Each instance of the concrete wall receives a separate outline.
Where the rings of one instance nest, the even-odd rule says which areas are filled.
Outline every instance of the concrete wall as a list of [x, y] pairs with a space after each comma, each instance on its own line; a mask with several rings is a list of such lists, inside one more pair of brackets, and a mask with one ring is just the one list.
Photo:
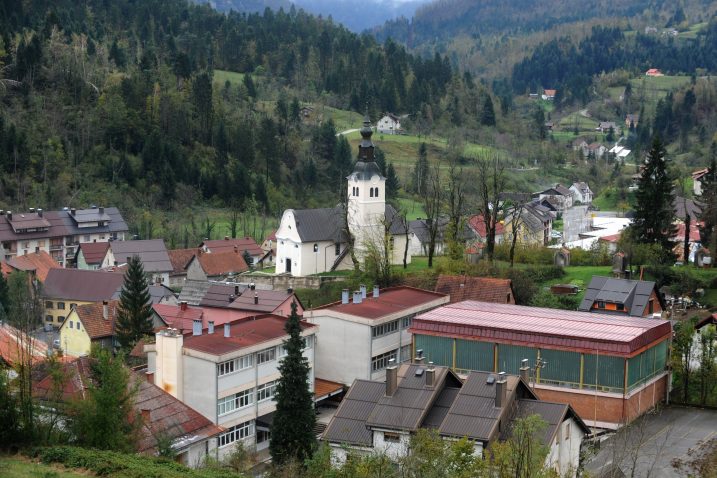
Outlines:
[[[89, 336], [79, 320], [76, 312], [72, 311], [60, 328], [60, 345], [64, 354], [74, 356], [89, 355], [91, 346], [91, 341]], [[71, 321], [72, 323], [72, 328], [69, 327]], [[79, 323], [80, 329], [77, 328]]]
[[190, 280], [198, 280], [205, 281], [207, 280], [207, 276], [200, 264], [196, 255], [190, 262], [186, 270], [186, 278]]
[[356, 378], [371, 379], [371, 334], [369, 326], [357, 323], [325, 316], [315, 318], [312, 322], [319, 325], [320, 332], [317, 339], [315, 349], [316, 359], [315, 368], [317, 376], [324, 379], [351, 385]]
[[549, 453], [546, 459], [546, 465], [556, 470], [561, 477], [568, 478], [573, 478], [577, 476], [577, 471], [579, 463], [581, 445], [584, 437], [583, 432], [574, 419], [568, 417], [561, 425], [556, 437], [550, 447]]
[[[291, 287], [295, 289], [301, 288], [314, 289], [318, 289], [324, 282], [342, 281], [346, 280], [344, 276], [318, 276], [296, 277], [284, 275], [248, 274], [243, 274], [237, 278], [243, 283], [249, 283], [253, 282], [258, 285], [264, 286], [273, 290], [281, 290]], [[337, 296], [337, 301], [341, 298]]]
[[373, 430], [373, 445], [376, 452], [384, 454], [392, 460], [396, 461], [401, 458], [407, 455], [409, 449], [410, 435], [406, 433], [389, 432], [399, 436], [399, 441], [386, 441], [384, 436], [385, 432], [380, 430]]

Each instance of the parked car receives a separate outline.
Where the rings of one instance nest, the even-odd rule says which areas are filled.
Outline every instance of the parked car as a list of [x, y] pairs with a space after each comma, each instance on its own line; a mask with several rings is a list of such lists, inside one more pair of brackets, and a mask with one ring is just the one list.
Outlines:
[[53, 341], [53, 348], [58, 349], [62, 348], [61, 347], [60, 339], [56, 339], [54, 340]]

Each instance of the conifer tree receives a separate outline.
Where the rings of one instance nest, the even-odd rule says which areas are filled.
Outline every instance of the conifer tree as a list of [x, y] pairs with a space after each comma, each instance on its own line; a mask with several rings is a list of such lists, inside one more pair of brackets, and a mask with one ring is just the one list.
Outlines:
[[700, 229], [701, 243], [713, 252], [717, 246], [717, 143], [713, 142], [711, 146], [710, 157], [710, 164], [707, 172], [701, 180], [701, 192], [700, 199], [703, 205], [700, 219], [704, 222]]
[[419, 147], [418, 155], [418, 159], [415, 165], [413, 175], [413, 192], [422, 196], [426, 194], [429, 171], [429, 167], [427, 149], [426, 143], [422, 142]]
[[659, 137], [655, 137], [644, 164], [644, 168], [638, 181], [638, 188], [636, 195], [635, 217], [631, 227], [631, 236], [638, 242], [642, 244], [653, 244], [659, 246], [662, 251], [660, 262], [667, 264], [674, 261], [673, 244], [672, 239], [675, 235], [676, 231], [673, 221], [674, 217], [674, 195], [672, 179], [667, 170], [667, 162], [663, 145]]
[[128, 263], [128, 269], [125, 275], [118, 308], [115, 329], [116, 336], [122, 348], [129, 351], [143, 336], [151, 334], [153, 329], [151, 317], [152, 313], [151, 302], [147, 281], [141, 260], [138, 256], [133, 256]]
[[389, 162], [386, 169], [386, 197], [390, 199], [396, 198], [398, 194], [398, 190], [400, 189], [400, 182], [393, 164]]
[[302, 463], [313, 454], [316, 444], [314, 432], [315, 418], [313, 398], [309, 386], [310, 369], [308, 361], [303, 355], [304, 341], [301, 335], [301, 327], [296, 302], [292, 302], [290, 315], [286, 323], [285, 329], [290, 338], [284, 343], [288, 354], [282, 359], [279, 369], [281, 376], [278, 382], [276, 392], [276, 409], [270, 444], [270, 451], [273, 462], [278, 465], [294, 460]]
[[496, 120], [494, 108], [492, 100], [490, 96], [486, 94], [480, 121], [482, 125], [491, 126], [496, 126]]

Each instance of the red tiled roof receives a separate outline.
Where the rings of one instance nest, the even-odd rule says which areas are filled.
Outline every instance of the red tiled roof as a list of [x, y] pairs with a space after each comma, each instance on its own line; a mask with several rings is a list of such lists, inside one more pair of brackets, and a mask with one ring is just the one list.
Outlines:
[[89, 337], [93, 339], [112, 336], [114, 332], [114, 327], [119, 301], [113, 300], [108, 303], [108, 318], [103, 318], [103, 304], [99, 302], [91, 304], [77, 306], [75, 309], [78, 317], [82, 323]]
[[617, 243], [621, 237], [621, 233], [616, 233], [618, 234], [615, 234], [604, 236], [598, 238], [598, 241], [601, 241], [611, 243]]
[[187, 306], [185, 310], [182, 310], [181, 306], [165, 304], [153, 304], [153, 309], [163, 320], [170, 327], [185, 331], [191, 331], [194, 320], [202, 319], [203, 315], [203, 310], [197, 307]]
[[319, 378], [315, 378], [314, 392], [315, 400], [319, 400], [336, 394], [344, 390], [345, 386], [343, 384]]
[[379, 298], [374, 298], [371, 294], [367, 294], [367, 298], [358, 304], [351, 302], [343, 305], [340, 301], [317, 308], [316, 310], [326, 309], [350, 315], [358, 316], [370, 319], [376, 319], [417, 306], [441, 299], [447, 296], [444, 294], [410, 287], [403, 286], [399, 287], [389, 288], [380, 291]]
[[[249, 268], [246, 262], [242, 256], [242, 250], [234, 251], [233, 249], [229, 251], [220, 250], [220, 252], [202, 253], [195, 256], [207, 276], [213, 276], [224, 275], [230, 273], [240, 273], [248, 270]], [[259, 252], [263, 255], [263, 250]]]
[[265, 241], [266, 240], [276, 241], [276, 231], [278, 230], [274, 230], [266, 237]]
[[91, 361], [89, 357], [81, 357], [63, 364], [64, 376], [66, 379], [63, 384], [63, 388], [59, 397], [55, 396], [53, 377], [49, 373], [39, 380], [34, 383], [32, 393], [35, 398], [46, 400], [54, 400], [69, 401], [77, 399], [85, 399], [91, 376], [90, 367]]
[[489, 278], [483, 277], [460, 276], [440, 275], [434, 291], [444, 294], [450, 295], [450, 303], [460, 302], [466, 300], [474, 300], [486, 302], [503, 303], [515, 304], [515, 300], [510, 279]]
[[245, 250], [248, 251], [251, 256], [258, 256], [263, 254], [261, 247], [250, 237], [246, 237], [244, 238], [238, 238], [234, 239], [230, 238], [226, 238], [221, 240], [206, 240], [200, 245], [204, 246], [213, 253], [226, 252], [234, 252], [235, 245], [241, 255]]
[[625, 318], [609, 315], [473, 301], [466, 301], [441, 307], [420, 315], [413, 320], [410, 331], [415, 334], [436, 335], [518, 345], [621, 356], [630, 356], [651, 343], [668, 339], [672, 333], [670, 322], [662, 319]]
[[697, 170], [693, 172], [692, 171], [692, 176], [693, 180], [696, 179], [700, 179], [705, 176], [708, 172], [710, 168], [702, 168], [704, 169]]
[[[482, 239], [487, 237], [485, 218], [483, 214], [471, 216], [468, 221], [469, 227], [475, 231]], [[504, 225], [499, 222], [495, 225], [496, 232], [496, 236], [500, 236], [504, 234]]]
[[[690, 224], [689, 242], [699, 242], [701, 241], [699, 229], [697, 224]], [[679, 241], [684, 241], [686, 227], [684, 223], [677, 224], [677, 230], [674, 238]]]
[[169, 256], [170, 261], [173, 267], [173, 274], [182, 274], [186, 273], [186, 267], [189, 263], [192, 258], [196, 255], [199, 249], [197, 248], [192, 248], [188, 249], [184, 249], [168, 250], [167, 252]]
[[[230, 323], [230, 337], [224, 337], [223, 327], [216, 327], [213, 334], [206, 333], [203, 329], [202, 335], [196, 336], [192, 335], [184, 337], [184, 347], [190, 349], [217, 355], [228, 353], [287, 336], [285, 329], [287, 318], [274, 315], [262, 315], [241, 320]], [[316, 326], [302, 321], [301, 325], [302, 331]]]
[[3, 260], [0, 260], [0, 274], [1, 272], [4, 277], [7, 277], [10, 273], [14, 271], [14, 269]]
[[[19, 347], [23, 347], [24, 351], [29, 343], [25, 340], [21, 340], [25, 335], [17, 329], [6, 323], [0, 323], [0, 359], [10, 366], [14, 366], [21, 356]], [[48, 347], [46, 343], [40, 340], [29, 337], [32, 342], [32, 347], [33, 362], [38, 362], [44, 360], [47, 355]]]
[[44, 251], [37, 252], [13, 257], [7, 261], [7, 265], [16, 270], [33, 272], [39, 281], [44, 283], [46, 279], [50, 269], [57, 268], [61, 268], [60, 264], [55, 261], [48, 253]]
[[78, 255], [81, 250], [86, 264], [101, 264], [109, 247], [109, 242], [89, 242], [79, 244]]
[[544, 92], [545, 95], [548, 96], [553, 96], [553, 98], [556, 94], [556, 90], [554, 89], [545, 89]]

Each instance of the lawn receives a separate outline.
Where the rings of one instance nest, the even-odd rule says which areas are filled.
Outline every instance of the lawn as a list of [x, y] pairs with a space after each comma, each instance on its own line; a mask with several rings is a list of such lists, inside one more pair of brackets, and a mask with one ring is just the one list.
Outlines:
[[214, 69], [214, 82], [219, 84], [223, 86], [227, 81], [234, 85], [242, 84], [244, 79], [244, 75], [245, 74], [223, 70]]
[[0, 475], [4, 478], [85, 478], [88, 476], [96, 476], [85, 472], [81, 474], [69, 471], [58, 465], [48, 465], [40, 463], [35, 463], [25, 459], [13, 457], [0, 456]]
[[572, 132], [577, 124], [577, 126], [579, 131], [589, 131], [594, 132], [599, 123], [596, 119], [585, 117], [578, 112], [574, 112], [560, 119], [558, 125], [564, 130]]
[[691, 79], [689, 76], [672, 76], [667, 75], [659, 77], [653, 77], [643, 76], [629, 80], [632, 87], [632, 95], [636, 103], [641, 99], [639, 98], [644, 97], [647, 114], [652, 114], [658, 101], [670, 92], [690, 83]]
[[[614, 188], [607, 188], [602, 191], [600, 195], [593, 199], [593, 205], [598, 207], [602, 211], [618, 211], [622, 202], [626, 203], [628, 207], [632, 207], [635, 203], [635, 191], [628, 191], [626, 199], [623, 201], [619, 196], [618, 191]], [[621, 210], [620, 212], [625, 212]]]
[[406, 212], [406, 216], [408, 221], [412, 221], [418, 218], [425, 218], [426, 216], [423, 206], [420, 202], [413, 199], [407, 198], [399, 198], [397, 199], [400, 209]]

